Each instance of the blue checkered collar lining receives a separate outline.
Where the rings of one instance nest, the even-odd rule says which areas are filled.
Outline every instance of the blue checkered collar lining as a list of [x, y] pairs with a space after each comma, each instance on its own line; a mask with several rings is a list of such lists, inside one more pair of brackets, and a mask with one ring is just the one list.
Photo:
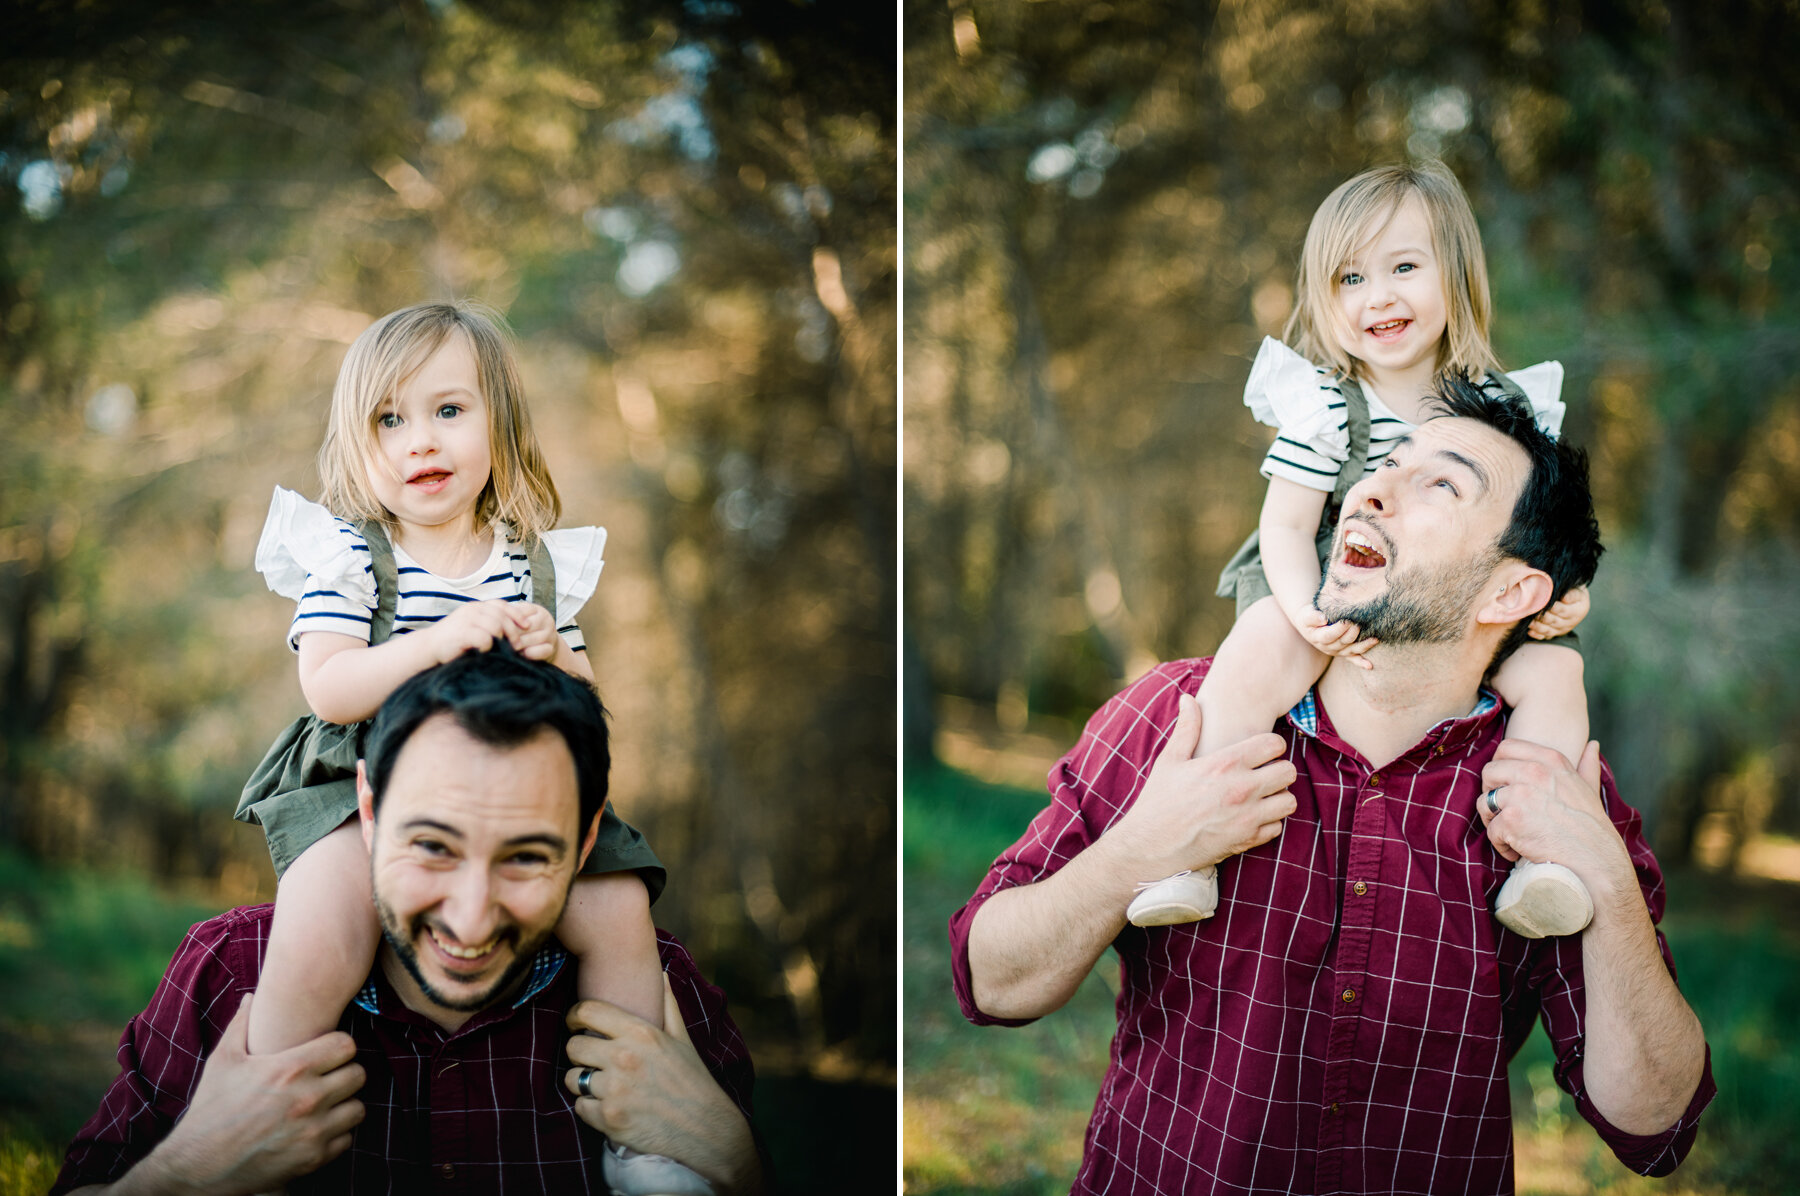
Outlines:
[[[535, 996], [554, 980], [570, 957], [566, 950], [553, 943], [542, 948], [533, 959], [525, 989], [512, 1007], [516, 1009]], [[376, 981], [373, 973], [354, 999], [354, 1003], [371, 1014], [380, 1014]]]
[[[1308, 737], [1317, 738], [1319, 712], [1315, 690], [1309, 690], [1299, 703], [1288, 714], [1291, 723]], [[1481, 717], [1496, 709], [1500, 703], [1498, 697], [1489, 689], [1482, 687], [1478, 692], [1478, 699], [1474, 708], [1465, 716], [1443, 720], [1431, 728], [1432, 733], [1447, 724]]]

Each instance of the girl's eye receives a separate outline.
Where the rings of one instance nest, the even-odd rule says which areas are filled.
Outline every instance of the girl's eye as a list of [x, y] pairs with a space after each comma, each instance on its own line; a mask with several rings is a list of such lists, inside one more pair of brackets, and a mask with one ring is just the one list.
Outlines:
[[1400, 273], [1411, 272], [1417, 268], [1415, 264], [1411, 263], [1402, 263], [1396, 267], [1396, 273]]
[[1341, 275], [1339, 281], [1340, 286], [1351, 286], [1358, 285], [1363, 279], [1360, 273], [1353, 271], [1348, 271]]
[[446, 404], [438, 409], [437, 413], [440, 418], [453, 419], [461, 413], [462, 409], [459, 405], [453, 404]]
[[397, 414], [392, 412], [384, 412], [377, 417], [377, 426], [383, 429], [391, 429], [399, 427], [403, 422]]

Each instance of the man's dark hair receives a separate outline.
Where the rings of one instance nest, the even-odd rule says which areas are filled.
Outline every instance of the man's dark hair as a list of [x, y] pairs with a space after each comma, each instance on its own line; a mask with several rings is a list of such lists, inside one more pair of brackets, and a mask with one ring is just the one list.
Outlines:
[[604, 707], [591, 687], [552, 664], [524, 659], [505, 643], [497, 643], [490, 651], [470, 652], [414, 676], [393, 692], [376, 714], [365, 745], [365, 767], [377, 808], [402, 747], [423, 722], [439, 713], [448, 713], [464, 731], [480, 742], [503, 749], [518, 746], [548, 726], [562, 736], [573, 758], [578, 788], [579, 832], [583, 834], [603, 807], [608, 788], [610, 757]]
[[[1555, 598], [1592, 581], [1603, 549], [1589, 485], [1588, 457], [1585, 451], [1549, 436], [1538, 426], [1529, 405], [1495, 387], [1483, 387], [1464, 374], [1452, 371], [1440, 378], [1428, 407], [1437, 414], [1476, 420], [1511, 438], [1525, 450], [1531, 464], [1507, 526], [1496, 545], [1497, 552], [1543, 571], [1552, 579]], [[1498, 648], [1493, 665], [1501, 662], [1525, 639], [1530, 617], [1517, 622]]]

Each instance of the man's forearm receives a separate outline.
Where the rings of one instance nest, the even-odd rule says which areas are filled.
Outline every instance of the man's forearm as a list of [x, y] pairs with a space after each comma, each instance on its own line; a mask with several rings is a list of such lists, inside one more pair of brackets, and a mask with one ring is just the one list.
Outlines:
[[1041, 1017], [1065, 1005], [1101, 954], [1125, 925], [1125, 909], [1135, 888], [1127, 870], [1113, 862], [1113, 844], [1104, 836], [1053, 875], [1037, 883], [1001, 891], [988, 900], [976, 914], [969, 928], [968, 954], [975, 1005], [989, 1016], [1013, 1019]]
[[1582, 941], [1586, 996], [1586, 1041], [1584, 1074], [1587, 1091], [1599, 1112], [1617, 1128], [1632, 1134], [1653, 1135], [1670, 1128], [1687, 1108], [1700, 1082], [1704, 1067], [1704, 1037], [1699, 1023], [1666, 969], [1641, 893], [1628, 869], [1615, 885], [1594, 892], [1595, 916]]

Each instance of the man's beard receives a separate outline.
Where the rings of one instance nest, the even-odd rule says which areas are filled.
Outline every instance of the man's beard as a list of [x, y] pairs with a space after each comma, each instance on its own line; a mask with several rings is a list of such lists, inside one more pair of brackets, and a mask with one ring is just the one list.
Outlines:
[[[1327, 563], [1314, 604], [1329, 621], [1346, 620], [1357, 624], [1363, 637], [1373, 637], [1390, 646], [1449, 643], [1465, 636], [1473, 603], [1486, 588], [1500, 557], [1491, 547], [1474, 560], [1446, 564], [1435, 569], [1392, 569], [1385, 593], [1359, 604], [1328, 599], [1325, 590], [1333, 568], [1348, 568], [1335, 558]], [[1335, 551], [1342, 553], [1342, 536], [1334, 544]]]
[[520, 941], [518, 926], [510, 926], [500, 932], [496, 947], [512, 936], [514, 949], [513, 961], [486, 991], [474, 995], [452, 996], [444, 992], [427, 979], [415, 945], [419, 936], [429, 933], [423, 917], [415, 917], [410, 928], [403, 928], [391, 907], [375, 892], [375, 905], [384, 937], [404, 967], [427, 997], [441, 1007], [459, 1012], [475, 1012], [488, 1006], [530, 967], [535, 957], [553, 931], [548, 929], [530, 941]]

